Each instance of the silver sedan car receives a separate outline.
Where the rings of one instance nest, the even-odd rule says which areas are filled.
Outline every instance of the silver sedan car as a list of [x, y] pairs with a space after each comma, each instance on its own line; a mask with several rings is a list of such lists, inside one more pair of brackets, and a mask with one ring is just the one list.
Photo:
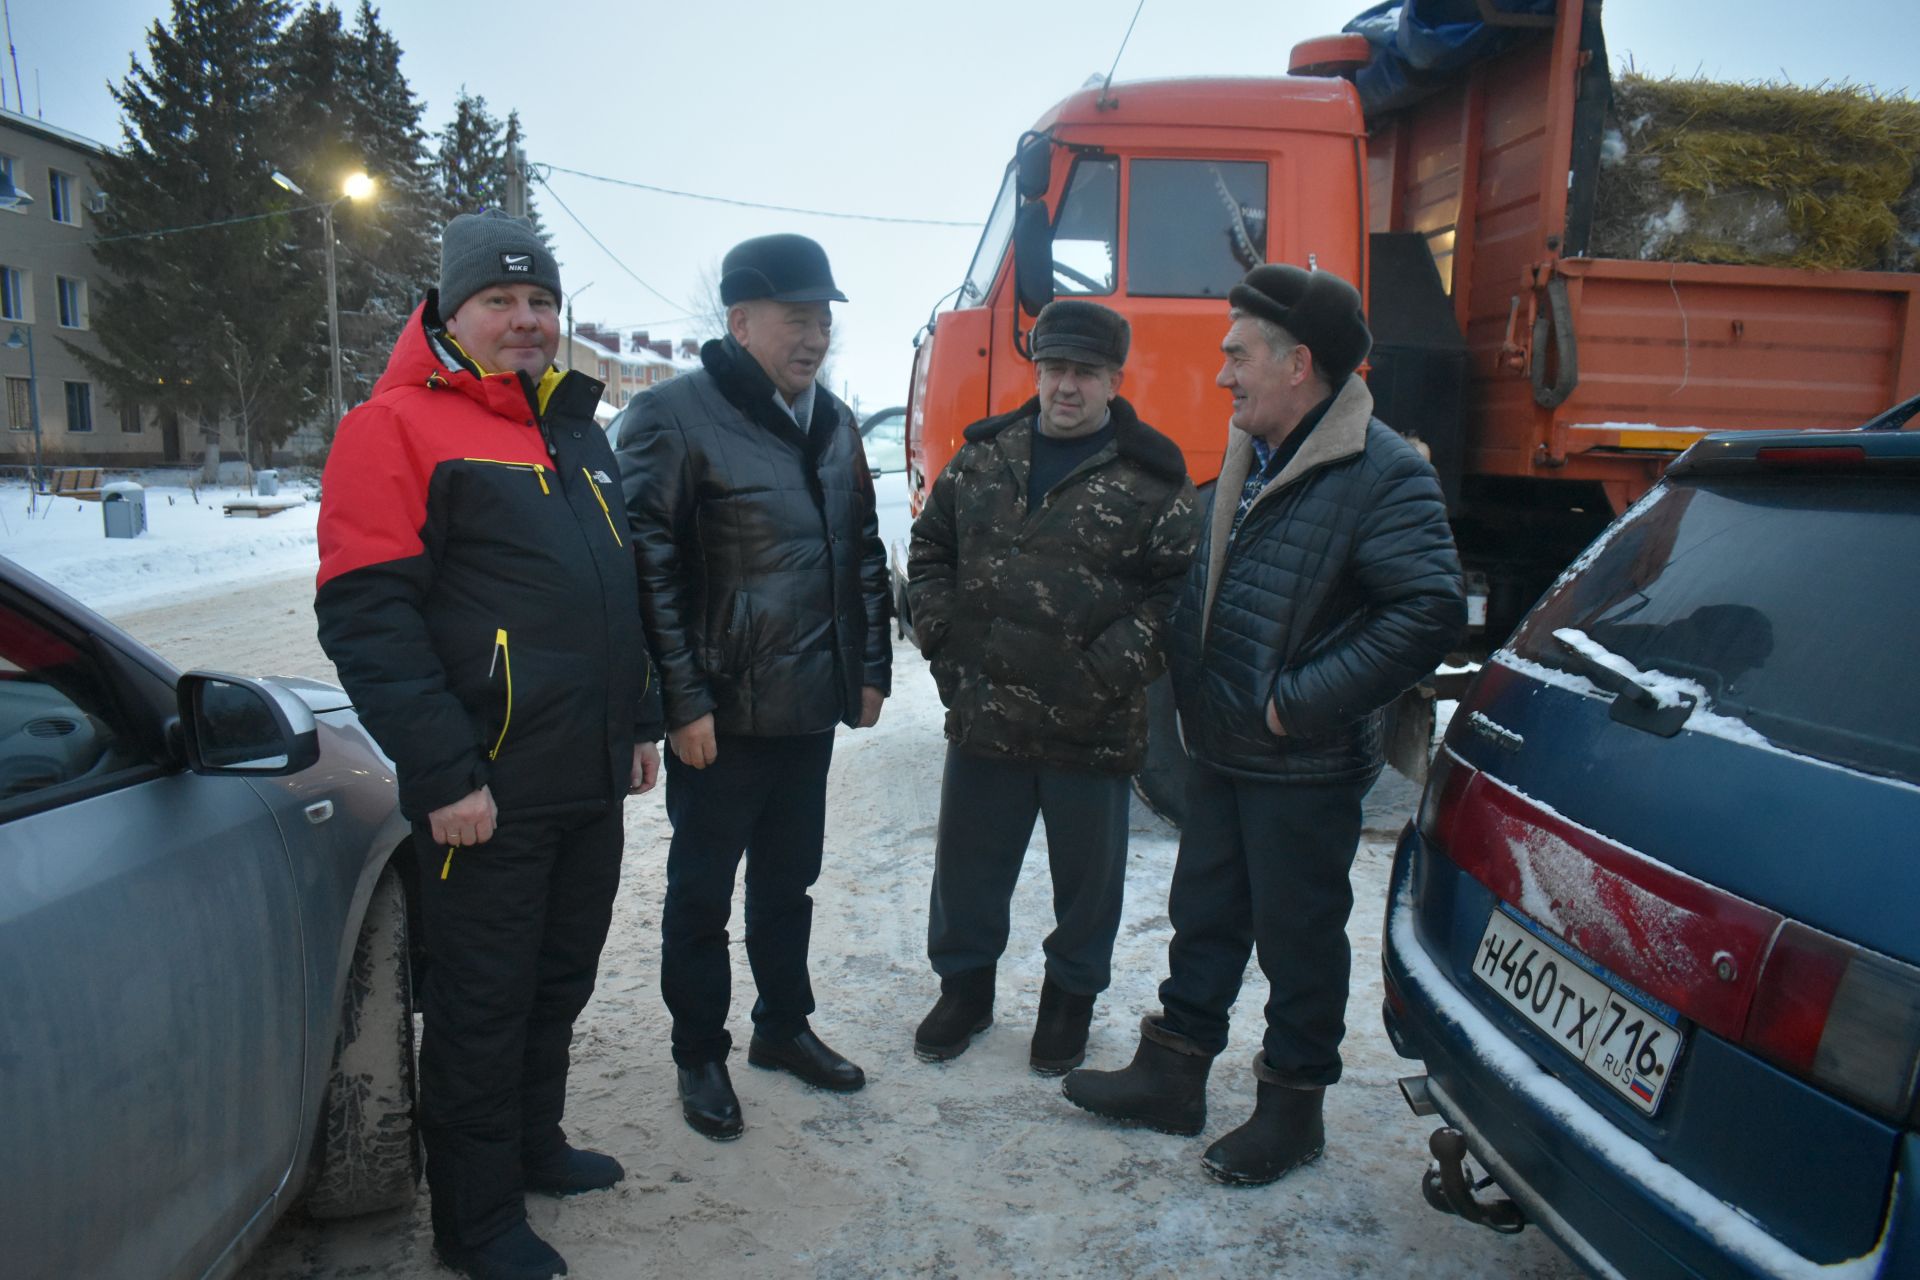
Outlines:
[[419, 1176], [413, 1121], [413, 1029], [406, 889], [408, 827], [398, 812], [393, 773], [338, 689], [312, 682], [178, 672], [108, 621], [0, 557], [0, 1061], [0, 1274], [9, 1277], [197, 1277], [230, 1274], [296, 1197], [317, 1214], [341, 1216], [409, 1203]]

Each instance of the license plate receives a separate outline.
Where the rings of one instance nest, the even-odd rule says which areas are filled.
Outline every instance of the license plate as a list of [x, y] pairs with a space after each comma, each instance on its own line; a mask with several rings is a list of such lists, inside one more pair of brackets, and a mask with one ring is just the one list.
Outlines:
[[1591, 973], [1569, 955], [1540, 937], [1499, 908], [1492, 912], [1474, 959], [1473, 973], [1512, 1008], [1638, 1110], [1649, 1116], [1656, 1112], [1684, 1040], [1675, 1020], [1620, 992]]

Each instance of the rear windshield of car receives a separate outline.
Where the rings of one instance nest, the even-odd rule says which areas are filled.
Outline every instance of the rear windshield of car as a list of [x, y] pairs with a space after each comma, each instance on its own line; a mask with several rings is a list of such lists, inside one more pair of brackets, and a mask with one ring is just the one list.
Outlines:
[[1867, 771], [1920, 782], [1920, 641], [1914, 628], [1920, 579], [1920, 486], [1906, 479], [1837, 476], [1810, 483], [1805, 477], [1708, 478], [1672, 483], [1621, 527], [1585, 568], [1557, 585], [1521, 626], [1511, 645], [1523, 657], [1554, 667], [1570, 665], [1553, 631], [1572, 627], [1637, 667], [1694, 681], [1705, 688], [1712, 711], [1740, 719], [1780, 747]]

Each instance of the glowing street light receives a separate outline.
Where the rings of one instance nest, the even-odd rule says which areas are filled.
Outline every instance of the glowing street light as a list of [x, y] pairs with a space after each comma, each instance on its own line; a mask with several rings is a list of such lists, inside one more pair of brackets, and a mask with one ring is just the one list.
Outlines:
[[[333, 210], [343, 200], [362, 200], [372, 196], [376, 188], [375, 181], [363, 172], [354, 172], [343, 181], [341, 196], [321, 206], [326, 257], [329, 337], [331, 357], [330, 406], [331, 420], [337, 423], [344, 414], [342, 363], [338, 329], [337, 286]], [[304, 190], [288, 176], [277, 170], [270, 175], [275, 184], [298, 196], [306, 197]]]

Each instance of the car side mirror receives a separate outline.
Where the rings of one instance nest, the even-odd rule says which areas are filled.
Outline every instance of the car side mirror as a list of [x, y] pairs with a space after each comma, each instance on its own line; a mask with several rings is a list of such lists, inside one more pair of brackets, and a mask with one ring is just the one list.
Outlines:
[[1014, 270], [1016, 293], [1021, 307], [1029, 316], [1036, 316], [1054, 297], [1052, 229], [1046, 207], [1042, 203], [1032, 202], [1021, 205], [1016, 217], [1013, 237], [1015, 261]]
[[194, 671], [181, 676], [176, 687], [186, 757], [193, 772], [206, 775], [281, 776], [307, 769], [319, 760], [317, 725], [310, 707], [298, 696], [267, 681], [214, 672]]

